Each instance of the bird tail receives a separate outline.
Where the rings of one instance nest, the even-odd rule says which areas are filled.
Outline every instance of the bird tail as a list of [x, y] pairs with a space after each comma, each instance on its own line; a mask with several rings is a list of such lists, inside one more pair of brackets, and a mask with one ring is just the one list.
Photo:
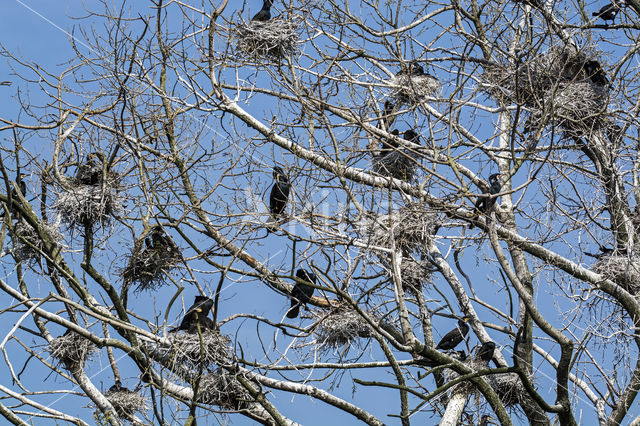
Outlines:
[[595, 12], [592, 12], [592, 16], [596, 17], [599, 16], [599, 13]]
[[286, 314], [287, 318], [288, 318], [292, 319], [297, 317], [299, 314], [300, 306], [302, 306], [298, 303], [295, 303]]

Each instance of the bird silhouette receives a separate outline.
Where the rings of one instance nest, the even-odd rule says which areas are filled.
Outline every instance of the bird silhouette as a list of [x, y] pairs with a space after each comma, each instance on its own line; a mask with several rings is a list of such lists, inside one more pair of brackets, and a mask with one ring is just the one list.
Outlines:
[[456, 328], [448, 332], [440, 341], [437, 345], [435, 349], [448, 350], [452, 350], [460, 343], [464, 340], [469, 331], [469, 326], [467, 323], [470, 317], [466, 316], [458, 320], [459, 321]]
[[192, 306], [187, 311], [179, 327], [172, 331], [181, 330], [190, 333], [198, 333], [198, 324], [202, 333], [208, 330], [216, 330], [212, 319], [208, 317], [214, 303], [213, 300], [205, 296], [197, 295]]
[[487, 214], [489, 213], [497, 200], [497, 197], [489, 197], [488, 195], [493, 195], [498, 194], [501, 190], [500, 173], [496, 173], [489, 176], [489, 184], [490, 190], [489, 194], [484, 194], [479, 197], [476, 201], [475, 205], [475, 209], [480, 212]]
[[[300, 307], [310, 301], [314, 291], [314, 287], [297, 281], [291, 293], [291, 307], [286, 315], [289, 318], [296, 318], [299, 314]], [[298, 269], [296, 272], [296, 276], [299, 280], [316, 285], [316, 275], [303, 269]]]
[[252, 19], [252, 21], [264, 22], [269, 20], [271, 17], [270, 9], [274, 1], [270, 0], [263, 0], [263, 4], [262, 8]]
[[592, 16], [600, 18], [604, 20], [605, 22], [609, 20], [614, 21], [617, 14], [620, 10], [620, 7], [615, 3], [611, 3], [604, 6], [597, 11], [592, 13]]

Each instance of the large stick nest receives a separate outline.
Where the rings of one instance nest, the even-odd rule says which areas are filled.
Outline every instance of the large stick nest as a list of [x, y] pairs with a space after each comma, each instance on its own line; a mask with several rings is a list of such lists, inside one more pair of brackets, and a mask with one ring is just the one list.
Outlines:
[[85, 225], [91, 226], [98, 224], [104, 226], [108, 225], [113, 217], [121, 215], [124, 210], [124, 197], [120, 195], [116, 177], [104, 181], [104, 182], [98, 185], [74, 185], [67, 189], [63, 189], [58, 195], [58, 199], [54, 206], [61, 220], [68, 225], [71, 229], [75, 228], [84, 229]]
[[298, 20], [287, 20], [278, 18], [274, 18], [267, 21], [254, 21], [246, 22], [242, 21], [235, 26], [231, 28], [231, 35], [235, 39], [236, 49], [239, 54], [251, 57], [264, 57], [266, 56], [278, 59], [286, 56], [295, 53], [300, 42], [298, 32]]
[[137, 244], [132, 252], [127, 265], [122, 272], [122, 276], [125, 284], [138, 283], [136, 291], [153, 290], [166, 284], [167, 282], [167, 274], [183, 262], [182, 253], [174, 246], [165, 246], [155, 247], [147, 246], [142, 249], [142, 244]]
[[488, 378], [489, 385], [493, 388], [500, 398], [505, 407], [510, 407], [522, 404], [528, 396], [528, 394], [518, 374], [516, 373], [502, 373], [500, 374], [490, 375]]
[[104, 395], [112, 405], [118, 415], [123, 418], [129, 419], [137, 412], [144, 412], [150, 408], [147, 402], [146, 398], [136, 392], [129, 390], [122, 390], [118, 391], [109, 391]]
[[588, 134], [594, 129], [600, 127], [604, 124], [603, 114], [609, 101], [608, 87], [593, 83], [585, 69], [585, 64], [593, 59], [583, 52], [568, 48], [552, 48], [547, 53], [537, 56], [534, 60], [516, 67], [498, 64], [494, 64], [486, 67], [482, 77], [484, 90], [501, 103], [517, 103], [529, 107], [534, 115], [541, 116], [542, 111], [550, 111], [554, 121], [578, 136]]
[[224, 409], [233, 410], [240, 410], [248, 407], [253, 400], [250, 394], [242, 385], [235, 374], [230, 373], [220, 368], [216, 373], [205, 376], [201, 378], [198, 396], [198, 402], [205, 404], [216, 405]]
[[61, 363], [66, 366], [74, 365], [83, 366], [86, 361], [89, 357], [96, 349], [95, 344], [89, 340], [74, 332], [69, 331], [62, 335], [53, 339], [49, 344], [49, 351], [52, 357], [56, 359]]
[[633, 294], [640, 293], [640, 258], [635, 256], [631, 257], [614, 254], [603, 256], [592, 266], [592, 271], [598, 273], [615, 282], [626, 290]]
[[359, 338], [368, 338], [372, 337], [374, 332], [369, 325], [360, 315], [357, 311], [344, 307], [336, 308], [329, 312], [318, 310], [312, 311], [312, 315], [316, 318], [318, 324], [313, 331], [319, 346], [326, 347], [337, 348], [346, 345]]
[[173, 370], [177, 375], [183, 372], [191, 374], [194, 370], [198, 370], [200, 366], [207, 366], [226, 364], [230, 359], [230, 338], [222, 334], [219, 331], [207, 330], [202, 332], [202, 341], [199, 333], [180, 333], [170, 334], [169, 340], [169, 344], [148, 343], [147, 347], [153, 354], [154, 359], [159, 359], [164, 365], [180, 367]]
[[[36, 230], [29, 224], [22, 220], [16, 223], [14, 230], [12, 234], [13, 252], [17, 259], [24, 261], [32, 260], [37, 262], [41, 257], [41, 253], [45, 247], [44, 242]], [[56, 245], [61, 246], [63, 241], [64, 237], [59, 231], [57, 226], [53, 224], [42, 223], [46, 233], [48, 234]]]
[[[402, 286], [404, 290], [414, 293], [414, 294], [422, 291], [423, 284], [431, 283], [431, 276], [434, 270], [426, 261], [418, 261], [410, 257], [408, 258], [403, 258], [400, 268]], [[393, 279], [393, 270], [390, 262], [385, 262], [385, 271], [390, 278]]]
[[437, 94], [441, 86], [439, 80], [435, 77], [427, 74], [421, 75], [404, 75], [396, 76], [389, 80], [388, 84], [393, 88], [390, 97], [401, 103], [416, 104], [421, 102], [426, 98]]
[[437, 216], [431, 212], [427, 211], [423, 205], [418, 203], [410, 203], [405, 206], [401, 207], [398, 211], [390, 215], [380, 215], [366, 224], [366, 231], [370, 245], [387, 248], [391, 248], [394, 242], [396, 248], [408, 253], [415, 251], [422, 253], [426, 253], [426, 247], [432, 239], [434, 230], [437, 224]]
[[413, 149], [408, 148], [404, 149], [397, 149], [388, 153], [375, 156], [372, 161], [373, 170], [377, 173], [383, 175], [406, 181], [411, 181], [413, 178], [418, 167], [418, 161], [419, 157], [418, 152]]

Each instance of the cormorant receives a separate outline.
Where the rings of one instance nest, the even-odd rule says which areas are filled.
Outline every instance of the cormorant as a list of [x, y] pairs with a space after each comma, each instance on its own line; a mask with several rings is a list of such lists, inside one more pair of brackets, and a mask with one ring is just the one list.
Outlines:
[[198, 295], [196, 296], [193, 304], [187, 311], [180, 325], [177, 330], [187, 331], [189, 333], [198, 333], [198, 324], [200, 325], [200, 329], [203, 333], [206, 330], [214, 330], [215, 328], [213, 321], [208, 316], [214, 304], [213, 300], [207, 297]]
[[291, 186], [289, 179], [282, 169], [276, 165], [273, 169], [273, 176], [276, 181], [270, 193], [270, 201], [269, 210], [272, 217], [277, 220], [279, 216], [283, 213], [287, 203]]
[[595, 84], [601, 86], [609, 86], [609, 81], [599, 62], [595, 60], [589, 60], [584, 64], [584, 68], [588, 78]]
[[272, 18], [271, 17], [270, 9], [273, 3], [273, 0], [263, 0], [263, 4], [262, 8], [252, 19], [252, 21], [256, 21], [263, 22], [267, 21]]
[[149, 248], [150, 244], [152, 247], [159, 256], [169, 256], [172, 258], [181, 257], [181, 253], [179, 249], [175, 243], [164, 231], [161, 226], [156, 225], [151, 232], [151, 245], [148, 241], [148, 236], [145, 240], [145, 245]]
[[482, 344], [480, 348], [478, 350], [476, 354], [477, 358], [483, 361], [490, 361], [493, 357], [494, 351], [496, 346], [494, 342], [490, 341]]
[[403, 139], [404, 139], [415, 144], [420, 144], [419, 137], [419, 135], [412, 129], [407, 129], [403, 134]]
[[108, 392], [127, 392], [130, 390], [125, 387], [123, 387], [121, 382], [120, 380], [116, 380], [114, 385], [109, 388]]
[[408, 66], [406, 70], [402, 70], [402, 68], [397, 74], [396, 72], [396, 77], [399, 77], [404, 75], [409, 76], [418, 76], [425, 75], [424, 68], [420, 65], [418, 61], [415, 60], [408, 63]]
[[[475, 206], [475, 210], [488, 214], [491, 210], [497, 200], [497, 197], [490, 198], [488, 195], [481, 195], [476, 201]], [[495, 173], [489, 176], [490, 195], [498, 194], [501, 190], [500, 173]]]
[[595, 258], [599, 260], [604, 257], [609, 256], [628, 256], [628, 251], [625, 247], [613, 248], [601, 246], [599, 249], [601, 253], [593, 254], [588, 252], [584, 252], [585, 255]]
[[617, 14], [620, 10], [620, 7], [615, 3], [611, 3], [604, 6], [596, 12], [592, 12], [592, 16], [602, 18], [605, 22], [611, 20], [612, 24]]
[[88, 185], [92, 186], [97, 185], [101, 183], [102, 173], [102, 166], [94, 160], [99, 158], [97, 153], [92, 152], [87, 155], [87, 159], [85, 163], [78, 166], [76, 173], [75, 180], [76, 185]]
[[[387, 139], [382, 141], [381, 145], [382, 145], [379, 156], [383, 157], [398, 148], [399, 145], [397, 141], [390, 138]], [[391, 135], [399, 137], [399, 133], [398, 129], [393, 129], [390, 133]]]
[[467, 323], [470, 317], [466, 316], [458, 320], [458, 324], [456, 328], [448, 332], [441, 340], [437, 345], [435, 349], [450, 350], [454, 349], [457, 345], [463, 341], [469, 331], [469, 326]]
[[[11, 214], [15, 220], [19, 220], [21, 215], [19, 208], [12, 203], [18, 203], [18, 195], [16, 189], [12, 187], [11, 190], [12, 205], [10, 207]], [[23, 197], [26, 197], [26, 184], [24, 179], [27, 175], [24, 173], [19, 173], [17, 176], [17, 185]]]
[[[298, 316], [300, 307], [310, 301], [314, 291], [314, 287], [298, 282], [296, 282], [291, 294], [291, 307], [286, 315], [289, 318], [295, 318]], [[300, 280], [309, 283], [316, 284], [316, 275], [301, 268], [296, 271], [296, 277]]]
[[396, 105], [390, 100], [386, 100], [384, 103], [384, 107], [381, 119], [377, 126], [379, 128], [383, 128], [388, 131], [391, 126], [395, 120], [394, 112], [396, 111]]

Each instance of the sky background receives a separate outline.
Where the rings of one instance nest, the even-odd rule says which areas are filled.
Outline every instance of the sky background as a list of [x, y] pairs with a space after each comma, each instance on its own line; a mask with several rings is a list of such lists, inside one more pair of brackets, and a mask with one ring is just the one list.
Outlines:
[[[91, 1], [67, 1], [61, 2], [8, 0], [4, 5], [0, 21], [0, 40], [3, 49], [31, 61], [50, 71], [63, 69], [74, 54], [70, 44], [72, 34], [82, 28], [91, 28], [98, 33], [104, 29], [100, 20], [95, 18], [77, 20], [87, 15], [84, 9], [101, 10], [100, 3]], [[225, 285], [218, 317], [225, 318], [237, 312], [238, 304], [242, 302], [242, 309], [275, 320], [280, 320], [288, 308], [288, 299], [273, 292], [255, 292], [261, 284], [257, 279], [238, 279]], [[398, 394], [374, 388], [359, 388], [353, 395], [350, 375], [363, 379], [393, 381], [392, 377], [378, 374], [373, 375], [364, 370], [346, 373], [346, 378], [334, 382], [336, 395], [351, 401], [354, 396], [357, 403], [389, 424], [399, 424], [395, 419], [386, 417], [389, 405], [398, 405]], [[306, 397], [275, 392], [269, 395], [284, 415], [306, 425], [353, 424], [355, 420]], [[463, 258], [463, 269], [471, 274], [476, 290], [490, 300], [492, 295], [502, 293], [499, 277], [489, 276], [483, 269], [485, 244], [476, 255]], [[294, 163], [290, 155], [267, 145], [257, 160], [264, 168], [246, 192], [253, 192], [258, 204], [266, 198], [271, 181], [270, 170], [272, 161]], [[130, 304], [145, 317], [152, 318], [154, 313], [164, 314], [163, 309], [176, 290], [169, 287], [153, 294], [145, 293], [133, 295]], [[542, 312], [558, 324], [562, 322], [562, 313], [569, 307], [563, 305], [564, 301], [543, 285], [545, 280], [554, 281], [542, 272], [537, 278], [540, 289], [537, 295]], [[93, 410], [87, 406], [87, 400], [64, 395], [39, 399], [62, 411], [84, 419], [90, 423]], [[67, 384], [51, 375], [38, 361], [31, 360], [23, 381], [31, 390], [46, 389], [54, 383], [56, 387], [67, 388]], [[284, 247], [279, 237], [272, 236], [253, 247], [267, 262], [274, 258], [274, 264], [292, 258], [291, 243]], [[261, 331], [254, 322], [247, 321], [238, 326], [237, 322], [227, 332], [238, 330], [235, 341], [262, 362], [267, 362], [251, 349], [257, 347], [256, 336]], [[88, 369], [97, 384], [106, 389], [114, 383], [104, 350], [88, 364]], [[14, 96], [17, 86], [0, 86], [5, 99], [0, 106], [0, 116], [18, 118]], [[138, 373], [126, 356], [118, 361], [124, 384], [132, 389], [138, 382]], [[25, 149], [35, 152], [50, 152], [52, 142], [41, 137], [25, 141]], [[577, 403], [575, 416], [585, 424], [592, 424], [596, 416], [589, 404]], [[49, 291], [49, 281], [40, 281], [34, 273], [29, 284], [33, 296], [45, 296]], [[274, 113], [257, 99], [247, 105], [248, 110], [256, 113], [259, 118], [270, 117]], [[130, 249], [128, 236], [123, 234], [110, 248], [121, 255]], [[453, 320], [436, 318], [434, 329], [444, 331], [435, 335], [436, 340], [454, 325]], [[0, 60], [0, 81], [15, 81], [6, 60]], [[244, 18], [248, 18], [259, 10], [258, 0], [245, 5]], [[5, 264], [3, 276], [10, 284], [15, 285], [15, 273]], [[254, 424], [248, 418], [235, 415], [228, 422], [239, 425]], [[360, 349], [366, 359], [369, 355], [379, 359], [377, 351], [363, 344]], [[219, 275], [213, 272], [207, 280], [207, 290], [215, 289]], [[184, 292], [184, 304], [189, 305], [195, 294], [194, 288], [186, 288]], [[106, 266], [114, 276], [122, 266], [122, 255], [116, 263]], [[168, 321], [178, 321], [182, 313], [175, 304]], [[27, 93], [36, 105], [44, 100], [36, 90]], [[278, 333], [278, 348], [284, 348], [291, 339]], [[479, 174], [485, 178], [494, 171], [475, 164]], [[265, 327], [264, 344], [272, 344], [273, 332]], [[265, 75], [246, 70], [247, 79], [264, 79]], [[1, 144], [11, 144], [12, 136], [7, 132], [0, 137]], [[542, 180], [528, 188], [531, 192], [545, 186], [546, 182]], [[433, 71], [445, 82], [447, 70], [437, 69]], [[0, 333], [8, 331], [13, 323], [1, 322]], [[510, 344], [509, 340], [496, 335], [498, 345]], [[220, 420], [211, 415], [204, 424], [216, 424]], [[525, 180], [527, 176], [515, 176], [513, 186]], [[505, 347], [502, 352], [509, 361], [511, 356], [509, 347]], [[539, 391], [549, 399], [553, 394], [539, 387]], [[477, 343], [475, 336], [471, 336], [469, 348]], [[434, 285], [446, 285], [437, 276]], [[79, 42], [78, 47], [81, 51], [90, 48]], [[313, 260], [323, 266], [323, 259], [319, 256]], [[352, 348], [352, 356], [358, 356], [358, 348]], [[14, 369], [21, 369], [22, 363], [17, 361]], [[42, 340], [34, 341], [34, 345], [42, 345]], [[556, 358], [560, 355], [556, 350], [551, 352]], [[589, 245], [597, 251], [594, 240]], [[39, 418], [36, 424], [47, 424]], [[79, 252], [67, 255], [80, 257]], [[81, 274], [78, 261], [76, 273]], [[487, 312], [480, 309], [481, 318]], [[305, 165], [300, 166], [302, 177]], [[482, 117], [483, 112], [477, 111], [478, 117]], [[357, 397], [366, 392], [366, 398]], [[499, 306], [507, 311], [508, 306]], [[577, 398], [584, 399], [579, 392]], [[47, 355], [43, 347], [41, 353]]]

